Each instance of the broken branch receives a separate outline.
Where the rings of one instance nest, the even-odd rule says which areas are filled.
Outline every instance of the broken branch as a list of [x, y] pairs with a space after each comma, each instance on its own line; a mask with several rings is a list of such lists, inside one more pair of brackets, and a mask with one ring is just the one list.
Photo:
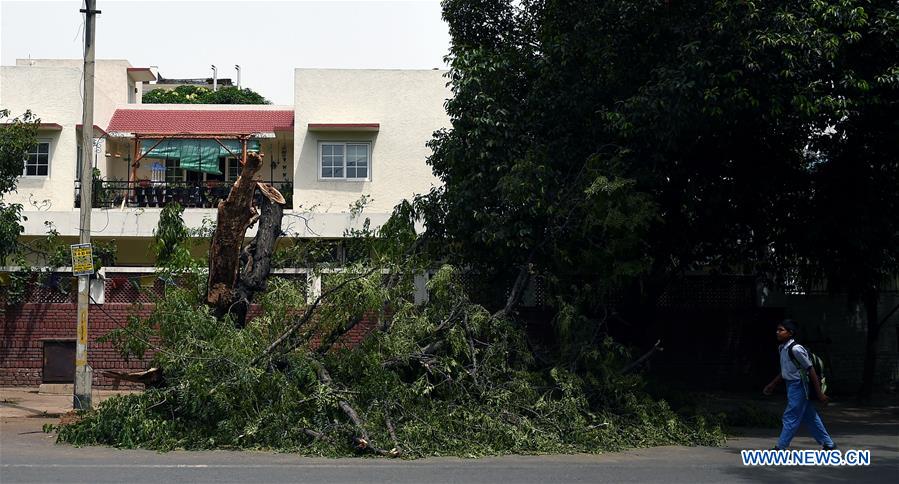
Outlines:
[[653, 347], [639, 358], [625, 367], [620, 370], [620, 374], [625, 374], [631, 371], [639, 366], [644, 362], [650, 358], [655, 352], [664, 350], [661, 346], [660, 348], [661, 340], [658, 340]]

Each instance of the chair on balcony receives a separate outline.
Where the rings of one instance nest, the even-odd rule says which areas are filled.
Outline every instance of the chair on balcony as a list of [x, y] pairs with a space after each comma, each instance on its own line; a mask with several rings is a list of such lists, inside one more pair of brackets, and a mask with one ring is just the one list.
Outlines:
[[193, 207], [203, 207], [203, 191], [200, 187], [200, 185], [195, 185], [188, 188], [188, 196], [187, 200], [188, 206]]

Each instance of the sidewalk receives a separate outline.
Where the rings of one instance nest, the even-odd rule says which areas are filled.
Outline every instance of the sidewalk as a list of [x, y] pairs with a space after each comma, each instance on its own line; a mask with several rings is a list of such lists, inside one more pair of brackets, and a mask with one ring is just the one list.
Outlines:
[[[73, 397], [72, 393], [62, 394], [47, 394], [39, 393], [38, 389], [33, 387], [24, 388], [0, 388], [0, 418], [57, 417], [72, 410], [73, 406]], [[131, 393], [135, 390], [96, 390], [92, 392], [93, 406], [114, 395]]]

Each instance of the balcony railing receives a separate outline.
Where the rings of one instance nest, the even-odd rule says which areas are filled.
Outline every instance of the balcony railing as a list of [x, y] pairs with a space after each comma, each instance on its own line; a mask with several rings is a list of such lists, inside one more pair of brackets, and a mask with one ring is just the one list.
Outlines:
[[[146, 180], [132, 181], [115, 181], [95, 180], [92, 189], [92, 208], [113, 208], [122, 206], [123, 200], [126, 207], [139, 208], [162, 207], [173, 201], [187, 208], [216, 208], [219, 201], [227, 197], [233, 182], [209, 181], [153, 182]], [[272, 181], [260, 180], [272, 185], [281, 192], [287, 202], [285, 209], [293, 208], [292, 202], [293, 188], [291, 181]], [[81, 182], [75, 181], [75, 207], [80, 208], [81, 196], [80, 192]]]

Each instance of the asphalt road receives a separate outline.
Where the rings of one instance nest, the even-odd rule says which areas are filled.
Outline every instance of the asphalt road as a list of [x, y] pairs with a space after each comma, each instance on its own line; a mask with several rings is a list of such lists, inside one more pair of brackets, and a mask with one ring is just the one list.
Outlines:
[[[514, 456], [478, 459], [434, 458], [411, 461], [368, 458], [352, 459], [305, 458], [294, 455], [259, 452], [181, 452], [159, 453], [141, 450], [122, 450], [100, 447], [77, 448], [54, 443], [54, 437], [40, 432], [43, 423], [55, 423], [56, 419], [28, 418], [5, 418], [0, 421], [0, 479], [1, 483], [146, 483], [169, 482], [211, 483], [286, 482], [343, 483], [381, 482], [406, 483], [474, 483], [663, 482], [667, 483], [736, 482], [775, 482], [804, 481], [820, 483], [839, 482], [899, 482], [899, 424], [893, 410], [871, 417], [868, 413], [829, 419], [830, 430], [842, 449], [871, 449], [872, 465], [868, 467], [746, 467], [741, 465], [739, 451], [746, 448], [766, 449], [771, 447], [777, 430], [744, 430], [745, 436], [730, 439], [727, 446], [719, 448], [670, 446], [596, 455], [544, 456]], [[817, 448], [809, 437], [799, 437], [794, 442], [794, 448]]]

